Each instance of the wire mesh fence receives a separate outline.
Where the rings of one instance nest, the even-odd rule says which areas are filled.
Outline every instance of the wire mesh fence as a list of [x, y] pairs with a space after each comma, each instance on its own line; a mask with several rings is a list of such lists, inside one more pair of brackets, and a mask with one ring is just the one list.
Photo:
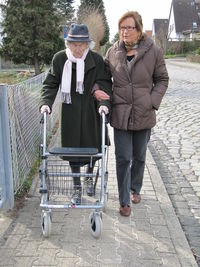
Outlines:
[[[31, 170], [39, 158], [40, 142], [40, 124], [41, 114], [39, 113], [40, 93], [43, 81], [46, 75], [45, 72], [41, 74], [23, 82], [15, 85], [11, 85], [7, 86], [8, 92], [8, 105], [9, 115], [10, 137], [11, 148], [12, 166], [13, 176], [14, 192], [15, 194], [20, 191], [24, 182], [28, 177]], [[48, 121], [48, 130], [52, 129], [58, 120], [58, 104], [57, 106], [58, 96], [55, 102], [53, 111]]]

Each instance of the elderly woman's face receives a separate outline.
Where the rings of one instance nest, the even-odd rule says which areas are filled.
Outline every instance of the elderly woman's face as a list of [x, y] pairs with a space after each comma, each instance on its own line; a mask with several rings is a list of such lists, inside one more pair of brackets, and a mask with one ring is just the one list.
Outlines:
[[131, 17], [130, 17], [123, 20], [120, 25], [119, 31], [120, 35], [120, 39], [124, 41], [127, 44], [129, 44], [137, 42], [139, 35], [140, 37], [140, 32], [137, 31], [134, 19]]
[[76, 58], [80, 58], [82, 57], [84, 52], [88, 47], [88, 43], [86, 42], [68, 42], [68, 46], [72, 53], [72, 55]]

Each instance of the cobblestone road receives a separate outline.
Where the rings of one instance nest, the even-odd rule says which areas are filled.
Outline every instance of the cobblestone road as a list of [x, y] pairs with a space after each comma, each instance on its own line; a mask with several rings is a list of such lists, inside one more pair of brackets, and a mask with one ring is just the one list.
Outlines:
[[167, 60], [167, 66], [170, 78], [169, 87], [158, 112], [158, 119], [156, 127], [152, 130], [152, 137], [149, 146], [167, 190], [181, 224], [198, 263], [200, 264], [200, 176], [200, 90], [200, 64], [188, 63], [181, 59], [179, 60]]

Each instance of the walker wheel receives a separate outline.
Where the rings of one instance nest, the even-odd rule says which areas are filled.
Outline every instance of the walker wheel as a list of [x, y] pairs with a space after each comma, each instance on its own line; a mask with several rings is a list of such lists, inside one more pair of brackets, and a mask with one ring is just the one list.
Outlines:
[[43, 209], [41, 217], [41, 221], [42, 233], [44, 237], [49, 237], [51, 233], [52, 224], [51, 211], [44, 211]]
[[102, 217], [100, 213], [96, 212], [92, 212], [90, 215], [89, 220], [90, 226], [90, 230], [93, 237], [98, 238], [101, 236], [103, 225], [102, 221]]

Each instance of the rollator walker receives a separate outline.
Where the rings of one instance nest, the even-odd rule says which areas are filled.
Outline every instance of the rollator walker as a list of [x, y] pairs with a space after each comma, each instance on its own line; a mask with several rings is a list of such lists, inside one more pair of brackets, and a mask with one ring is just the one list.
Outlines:
[[[107, 145], [105, 145], [106, 131], [106, 117], [104, 112], [101, 113], [102, 127], [102, 135], [101, 152], [99, 152], [97, 148], [85, 148], [63, 147], [51, 147], [47, 151], [47, 113], [45, 112], [42, 117], [41, 122], [42, 135], [41, 152], [41, 156], [42, 162], [40, 171], [41, 185], [40, 189], [41, 197], [40, 207], [42, 208], [41, 221], [42, 233], [44, 237], [48, 237], [51, 235], [52, 225], [52, 209], [89, 209], [94, 210], [90, 213], [89, 222], [90, 231], [93, 237], [98, 238], [101, 236], [103, 224], [102, 221], [102, 212], [106, 207], [108, 199], [108, 194], [107, 183], [108, 179], [107, 162], [108, 157], [107, 149]], [[73, 172], [69, 160], [62, 160], [66, 158], [66, 159], [70, 158], [70, 160], [75, 159], [87, 158], [89, 167], [93, 165], [93, 171], [85, 165], [79, 165], [79, 171]], [[78, 191], [80, 194], [78, 202], [74, 201], [73, 197], [77, 190], [74, 184], [75, 179], [78, 179], [79, 183]], [[90, 183], [90, 190], [88, 193], [88, 180]], [[92, 194], [91, 191], [91, 185], [92, 187]]]

